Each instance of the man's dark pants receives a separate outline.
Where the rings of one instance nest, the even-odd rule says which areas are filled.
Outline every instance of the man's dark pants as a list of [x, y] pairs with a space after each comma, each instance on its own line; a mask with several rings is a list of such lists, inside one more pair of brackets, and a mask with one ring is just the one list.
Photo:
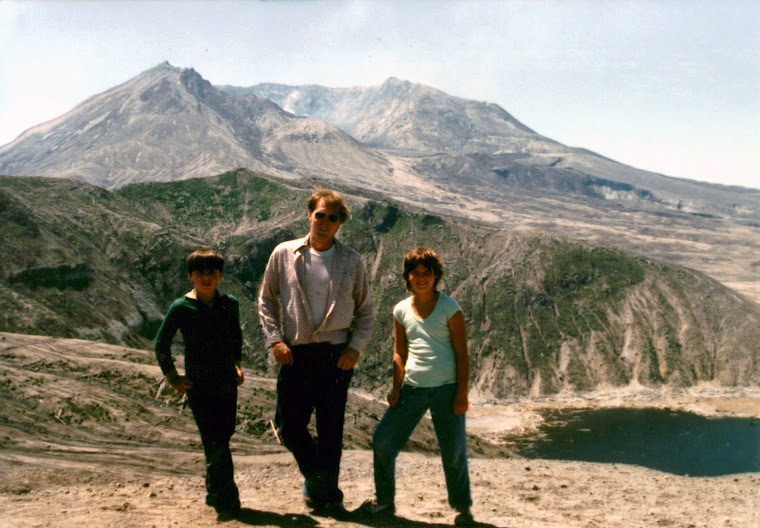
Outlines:
[[239, 493], [234, 481], [233, 463], [229, 445], [231, 437], [234, 432], [236, 421], [237, 387], [223, 391], [213, 391], [192, 389], [188, 391], [188, 400], [200, 433], [206, 461], [206, 474], [207, 504], [214, 506], [217, 510], [234, 512], [240, 508]]
[[[346, 348], [346, 344], [337, 345], [319, 343], [291, 347], [294, 360], [293, 365], [282, 365], [277, 382], [276, 422], [284, 444], [293, 454], [301, 472], [305, 478], [306, 490], [311, 501], [316, 504], [342, 502], [343, 494], [338, 485], [347, 394], [353, 370], [342, 370], [337, 367], [338, 359]], [[308, 430], [308, 425], [314, 411], [316, 415], [317, 440], [313, 438]]]

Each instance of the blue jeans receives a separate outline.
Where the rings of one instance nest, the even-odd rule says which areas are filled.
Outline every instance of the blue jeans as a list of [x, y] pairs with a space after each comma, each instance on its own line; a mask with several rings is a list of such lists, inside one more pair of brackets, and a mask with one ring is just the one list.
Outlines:
[[472, 505], [468, 467], [465, 428], [465, 414], [454, 414], [453, 408], [457, 385], [447, 385], [429, 388], [404, 385], [401, 390], [400, 399], [396, 405], [387, 409], [373, 435], [374, 467], [374, 476], [377, 501], [382, 504], [394, 504], [395, 492], [395, 460], [426, 411], [430, 409], [437, 439], [439, 444], [447, 488], [449, 505], [457, 510]]

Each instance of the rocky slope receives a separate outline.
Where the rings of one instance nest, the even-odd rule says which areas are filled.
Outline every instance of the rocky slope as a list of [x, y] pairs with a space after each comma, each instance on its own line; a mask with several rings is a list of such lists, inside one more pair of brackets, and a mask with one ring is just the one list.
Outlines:
[[[445, 258], [447, 271], [442, 287], [459, 301], [466, 313], [473, 368], [473, 396], [479, 399], [583, 391], [606, 386], [688, 386], [707, 381], [727, 386], [760, 384], [760, 309], [700, 273], [617, 251], [406, 210], [398, 205], [347, 193], [354, 214], [339, 236], [362, 254], [368, 268], [379, 317], [355, 381], [366, 390], [381, 393], [388, 382], [392, 305], [406, 295], [398, 269], [404, 253], [414, 245], [431, 245]], [[6, 226], [3, 236], [10, 257], [0, 274], [0, 331], [83, 338], [148, 348], [166, 307], [190, 286], [183, 274], [184, 256], [203, 244], [217, 247], [229, 258], [223, 289], [241, 298], [247, 366], [263, 376], [272, 370], [256, 319], [255, 296], [268, 256], [276, 243], [306, 233], [304, 204], [312, 188], [240, 170], [209, 179], [131, 185], [114, 192], [73, 181], [7, 177], [0, 179], [0, 214]]]
[[[194, 452], [202, 448], [191, 413], [184, 401], [165, 384], [153, 352], [87, 341], [4, 333], [0, 333], [0, 392], [2, 396], [0, 428], [0, 443], [4, 450], [31, 451], [47, 443], [54, 444], [61, 454], [72, 455], [80, 449], [98, 449], [110, 453], [114, 463], [124, 463], [130, 459], [133, 464], [147, 469], [153, 467], [154, 461], [140, 456], [140, 448], [149, 445], [156, 449]], [[238, 450], [260, 454], [285, 452], [270, 422], [274, 418], [275, 382], [271, 379], [258, 377], [246, 369], [247, 379], [239, 392], [238, 417], [235, 438]], [[365, 449], [370, 448], [372, 432], [384, 410], [383, 402], [351, 392], [345, 435], [346, 447]], [[431, 422], [425, 420], [416, 431], [409, 445], [410, 451], [433, 453], [434, 435]], [[509, 456], [506, 449], [472, 436], [468, 445], [472, 452], [487, 457]]]

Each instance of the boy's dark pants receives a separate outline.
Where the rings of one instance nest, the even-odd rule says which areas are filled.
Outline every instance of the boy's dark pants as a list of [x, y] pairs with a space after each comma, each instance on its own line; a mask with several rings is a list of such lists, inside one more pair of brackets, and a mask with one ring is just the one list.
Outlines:
[[[317, 504], [342, 502], [343, 494], [338, 485], [345, 411], [349, 384], [354, 370], [342, 370], [337, 367], [338, 358], [346, 348], [346, 344], [338, 345], [318, 343], [291, 347], [294, 360], [293, 365], [282, 365], [277, 382], [276, 422], [285, 446], [293, 453], [300, 470], [305, 478], [306, 490], [310, 499]], [[308, 429], [311, 415], [316, 410], [316, 421], [317, 439], [313, 439]]]
[[206, 464], [206, 474], [207, 504], [214, 506], [217, 510], [234, 511], [240, 508], [239, 493], [234, 481], [233, 465], [229, 444], [231, 437], [235, 430], [236, 420], [237, 387], [224, 392], [188, 390], [189, 403], [199, 430], [204, 449]]

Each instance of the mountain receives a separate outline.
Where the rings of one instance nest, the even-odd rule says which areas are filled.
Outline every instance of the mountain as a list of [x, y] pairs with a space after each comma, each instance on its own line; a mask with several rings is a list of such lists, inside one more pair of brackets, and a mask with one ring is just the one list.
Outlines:
[[[447, 263], [442, 287], [459, 301], [466, 313], [472, 362], [472, 391], [477, 400], [583, 391], [612, 386], [686, 387], [702, 383], [749, 386], [760, 385], [760, 309], [701, 273], [616, 250], [569, 241], [537, 233], [531, 234], [411, 210], [400, 204], [343, 189], [353, 212], [351, 220], [341, 229], [340, 238], [361, 253], [367, 267], [379, 317], [355, 379], [361, 389], [381, 393], [388, 386], [392, 329], [389, 316], [392, 306], [406, 295], [398, 267], [411, 245], [423, 244], [436, 248]], [[197, 246], [218, 247], [228, 258], [222, 289], [241, 298], [246, 367], [263, 376], [274, 372], [257, 322], [255, 297], [266, 262], [275, 244], [306, 233], [305, 204], [315, 182], [295, 182], [241, 169], [210, 178], [134, 184], [111, 191], [80, 182], [58, 179], [0, 177], [0, 215], [8, 258], [0, 273], [0, 331], [94, 340], [147, 349], [167, 306], [190, 287], [183, 270], [184, 257]]]
[[[663, 176], [623, 165], [584, 149], [568, 147], [538, 134], [517, 120], [498, 105], [455, 97], [430, 87], [391, 78], [378, 87], [362, 88], [329, 88], [315, 85], [295, 86], [267, 83], [245, 88], [221, 86], [222, 90], [235, 95], [253, 94], [271, 100], [293, 114], [317, 118], [333, 124], [368, 146], [386, 151], [396, 151], [424, 156], [448, 154], [480, 166], [481, 170], [498, 174], [514, 186], [531, 189], [584, 192], [617, 199], [657, 201], [684, 209], [722, 209], [733, 211], [735, 199], [719, 193], [715, 195], [716, 186]], [[456, 176], [464, 180], [472, 175], [460, 171]]]
[[168, 181], [218, 174], [231, 168], [242, 167], [293, 177], [309, 177], [340, 172], [347, 180], [360, 179], [366, 173], [388, 173], [389, 165], [383, 158], [325, 122], [294, 117], [267, 100], [252, 96], [232, 97], [212, 86], [192, 69], [178, 69], [164, 63], [115, 88], [91, 98], [60, 118], [31, 129], [0, 150], [0, 173], [72, 178], [108, 188], [116, 188], [135, 181]]
[[524, 232], [537, 232], [611, 247], [698, 269], [760, 304], [760, 191], [700, 183], [655, 174], [622, 165], [586, 150], [568, 147], [535, 133], [497, 105], [453, 97], [432, 88], [392, 78], [378, 87], [341, 89], [316, 86], [258, 85], [250, 88], [214, 87], [192, 69], [180, 69], [164, 63], [107, 92], [94, 96], [61, 117], [28, 130], [11, 143], [0, 147], [0, 174], [78, 179], [113, 190], [132, 182], [171, 181], [216, 174], [242, 167], [294, 181], [324, 181], [432, 214], [458, 216]]
[[268, 83], [246, 88], [227, 86], [220, 86], [223, 91], [236, 95], [254, 94], [272, 101], [293, 114], [317, 118], [335, 125], [363, 143], [374, 148], [425, 153], [496, 153], [500, 151], [519, 153], [549, 152], [560, 146], [539, 136], [497, 105], [452, 97], [438, 90], [391, 77], [378, 88], [329, 88], [321, 86], [291, 86]]

